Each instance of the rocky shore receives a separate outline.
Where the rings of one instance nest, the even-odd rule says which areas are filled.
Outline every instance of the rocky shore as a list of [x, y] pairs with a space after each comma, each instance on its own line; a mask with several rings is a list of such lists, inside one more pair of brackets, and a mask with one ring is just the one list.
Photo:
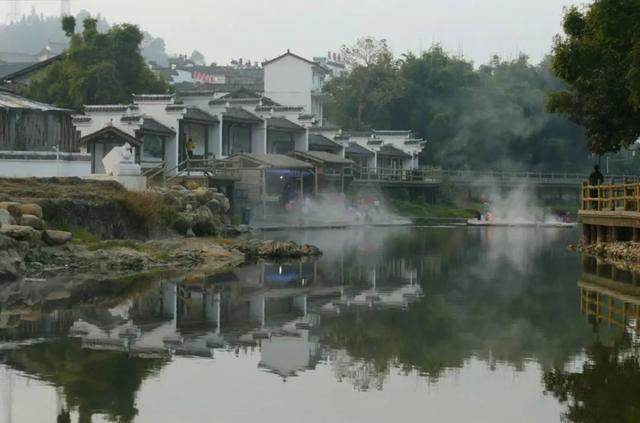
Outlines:
[[570, 249], [579, 251], [584, 254], [591, 256], [597, 257], [602, 260], [617, 267], [632, 271], [640, 271], [640, 243], [636, 242], [606, 242], [608, 243], [581, 244], [570, 246]]
[[215, 189], [195, 186], [190, 189], [182, 185], [157, 188], [141, 193], [129, 192], [108, 182], [85, 181], [74, 178], [52, 178], [23, 180], [0, 179], [0, 283], [15, 281], [24, 278], [47, 280], [63, 275], [89, 275], [93, 278], [111, 278], [159, 269], [172, 269], [201, 276], [214, 273], [224, 268], [260, 258], [282, 259], [321, 255], [316, 247], [285, 241], [271, 241], [238, 238], [226, 239], [219, 236], [246, 234], [248, 228], [230, 225], [228, 214], [230, 207], [229, 200]]

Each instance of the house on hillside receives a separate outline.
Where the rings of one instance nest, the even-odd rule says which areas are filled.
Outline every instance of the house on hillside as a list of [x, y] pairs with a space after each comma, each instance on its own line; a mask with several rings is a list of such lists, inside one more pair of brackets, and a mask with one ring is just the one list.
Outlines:
[[[42, 77], [47, 69], [53, 64], [61, 60], [65, 57], [64, 53], [60, 54], [35, 63], [27, 63], [11, 64], [15, 66], [4, 66], [0, 63], [0, 87], [2, 87], [17, 92], [31, 83], [29, 82], [36, 80]], [[2, 69], [13, 69], [9, 72], [3, 73]]]
[[288, 105], [303, 106], [305, 114], [312, 115], [317, 122], [323, 122], [323, 105], [327, 96], [321, 91], [325, 78], [332, 71], [317, 63], [287, 51], [286, 53], [263, 63], [264, 73], [264, 95], [281, 104]]
[[66, 176], [84, 176], [90, 173], [90, 156], [81, 153], [79, 137], [72, 123], [72, 111], [47, 104], [34, 101], [6, 90], [0, 89], [0, 177], [43, 177]]

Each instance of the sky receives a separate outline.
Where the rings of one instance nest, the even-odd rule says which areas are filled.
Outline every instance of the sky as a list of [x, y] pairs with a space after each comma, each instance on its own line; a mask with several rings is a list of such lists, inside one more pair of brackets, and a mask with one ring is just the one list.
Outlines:
[[[434, 43], [440, 43], [448, 52], [459, 53], [478, 64], [486, 63], [492, 55], [497, 54], [504, 58], [515, 58], [520, 51], [530, 56], [533, 62], [539, 62], [550, 49], [554, 35], [560, 32], [563, 8], [575, 4], [585, 4], [583, 0], [303, 0], [187, 0], [177, 1], [155, 0], [69, 0], [72, 14], [84, 8], [93, 14], [101, 13], [109, 23], [133, 22], [153, 35], [165, 39], [168, 52], [189, 54], [195, 49], [201, 51], [209, 61], [224, 64], [235, 58], [241, 58], [260, 61], [277, 56], [288, 49], [305, 57], [324, 56], [329, 51], [339, 51], [340, 46], [352, 44], [360, 37], [369, 36], [386, 39], [396, 54], [426, 50]], [[21, 12], [28, 13], [34, 6], [39, 13], [60, 14], [60, 0], [19, 0]], [[0, 19], [5, 20], [9, 9], [9, 0], [0, 0]]]

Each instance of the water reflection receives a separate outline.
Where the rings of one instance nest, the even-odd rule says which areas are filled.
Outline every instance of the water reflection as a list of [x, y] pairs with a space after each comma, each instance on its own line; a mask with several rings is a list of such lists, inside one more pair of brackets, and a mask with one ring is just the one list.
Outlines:
[[[563, 402], [570, 411], [570, 393], [561, 394], [557, 386], [568, 386], [561, 377], [586, 373], [580, 366], [589, 361], [590, 348], [606, 336], [622, 339], [607, 327], [609, 316], [627, 326], [637, 321], [637, 305], [620, 306], [615, 300], [610, 314], [604, 292], [597, 294], [584, 276], [579, 256], [564, 247], [577, 236], [573, 231], [500, 228], [380, 228], [363, 230], [274, 233], [265, 235], [318, 244], [326, 253], [321, 259], [280, 263], [266, 261], [194, 282], [162, 274], [141, 285], [129, 280], [111, 295], [91, 296], [90, 291], [101, 286], [58, 286], [46, 301], [35, 301], [25, 292], [36, 288], [12, 286], [0, 311], [0, 360], [9, 376], [2, 376], [4, 409], [29, 413], [17, 396], [26, 396], [18, 383], [26, 377], [36, 378], [56, 388], [53, 398], [59, 418], [154, 421], [173, 410], [184, 421], [204, 420], [197, 410], [214, 409], [222, 422], [261, 418], [273, 421], [387, 421], [400, 413], [409, 421], [421, 421], [429, 417], [442, 421], [517, 421], [526, 407], [534, 421], [559, 421]], [[463, 397], [479, 401], [461, 410], [456, 405]], [[180, 402], [166, 402], [176, 389], [184, 393]], [[237, 415], [242, 398], [252, 398], [253, 403]], [[219, 388], [215, 395], [198, 402], [201, 394]], [[233, 385], [244, 394], [235, 398], [227, 385]], [[271, 409], [286, 407], [287, 413], [267, 414]], [[323, 410], [316, 416], [310, 415], [308, 409]], [[633, 341], [632, 331], [622, 331]], [[380, 390], [388, 400], [381, 402]]]
[[546, 390], [568, 406], [564, 414], [565, 420], [573, 422], [607, 422], [640, 421], [640, 399], [636, 396], [640, 389], [640, 273], [614, 265], [596, 257], [584, 256], [582, 260], [583, 266], [583, 273], [578, 283], [580, 290], [580, 310], [591, 325], [598, 338], [585, 348], [584, 357], [573, 369], [559, 368], [546, 372], [544, 378]]

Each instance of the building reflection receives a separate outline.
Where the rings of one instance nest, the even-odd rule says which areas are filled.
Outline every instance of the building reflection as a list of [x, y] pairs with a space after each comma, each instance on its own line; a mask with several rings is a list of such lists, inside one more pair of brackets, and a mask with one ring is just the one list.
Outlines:
[[382, 380], [366, 363], [350, 358], [346, 351], [329, 349], [322, 346], [319, 335], [323, 317], [359, 311], [362, 307], [368, 310], [387, 309], [407, 310], [411, 303], [422, 298], [422, 290], [417, 281], [417, 269], [405, 260], [391, 260], [383, 265], [357, 269], [334, 266], [331, 273], [320, 269], [317, 261], [300, 260], [283, 263], [265, 261], [206, 278], [199, 283], [162, 281], [148, 291], [129, 298], [114, 306], [104, 308], [87, 306], [31, 314], [24, 311], [3, 311], [0, 315], [0, 333], [5, 340], [2, 348], [20, 347], [14, 339], [27, 338], [35, 333], [39, 336], [65, 334], [79, 341], [82, 350], [121, 353], [139, 359], [170, 359], [176, 356], [213, 358], [217, 349], [258, 351], [260, 355], [259, 368], [286, 379], [314, 367], [321, 361], [330, 364], [339, 380], [351, 380], [357, 389], [366, 389], [370, 386], [381, 386]]
[[606, 324], [610, 327], [625, 330], [636, 342], [640, 337], [640, 272], [622, 268], [598, 258], [584, 255], [582, 259], [583, 272], [578, 284], [580, 291], [580, 310], [594, 325]]

